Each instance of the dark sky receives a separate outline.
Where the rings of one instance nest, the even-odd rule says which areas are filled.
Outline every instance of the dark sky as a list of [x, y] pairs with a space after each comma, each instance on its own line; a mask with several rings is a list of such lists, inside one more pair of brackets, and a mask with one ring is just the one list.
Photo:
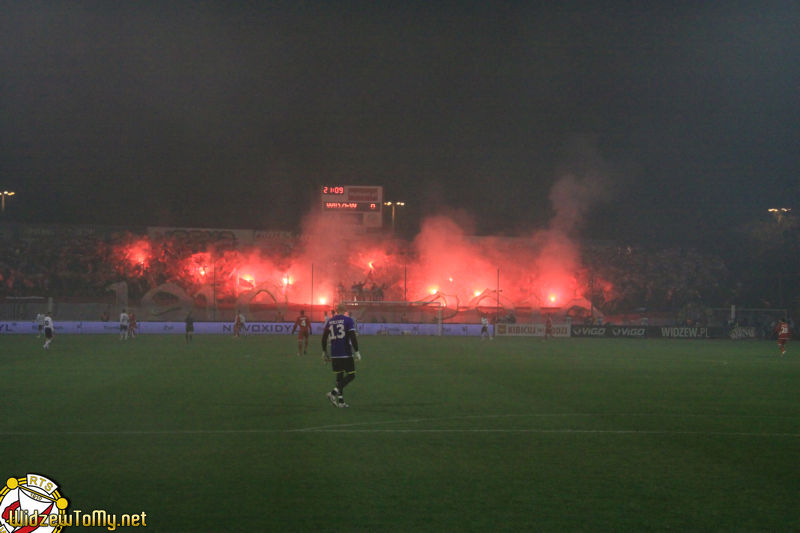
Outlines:
[[800, 192], [800, 2], [651, 2], [585, 2], [192, 2], [70, 2], [0, 1], [0, 187], [18, 192], [7, 204], [7, 220], [104, 224], [148, 224], [295, 229], [317, 199], [318, 186], [329, 183], [385, 185], [387, 199], [406, 200], [409, 220], [456, 207], [474, 215], [479, 232], [512, 232], [545, 226], [553, 212], [547, 194], [555, 181], [571, 172], [584, 179], [603, 178], [608, 197], [588, 211], [587, 235], [647, 239], [728, 228], [777, 204], [795, 206]]

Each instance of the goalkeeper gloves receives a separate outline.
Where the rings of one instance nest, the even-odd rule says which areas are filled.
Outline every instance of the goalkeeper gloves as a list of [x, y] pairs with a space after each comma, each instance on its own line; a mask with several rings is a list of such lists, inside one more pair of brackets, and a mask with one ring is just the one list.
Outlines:
[[362, 357], [359, 351], [355, 351], [353, 355], [355, 361], [360, 361]]

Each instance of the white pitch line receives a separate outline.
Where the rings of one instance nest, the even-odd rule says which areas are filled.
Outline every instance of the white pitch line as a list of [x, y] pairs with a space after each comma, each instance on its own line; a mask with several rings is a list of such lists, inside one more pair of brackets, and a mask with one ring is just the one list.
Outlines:
[[228, 435], [261, 434], [318, 433], [367, 433], [444, 434], [449, 433], [516, 434], [572, 434], [649, 435], [677, 436], [682, 435], [707, 436], [766, 437], [781, 437], [800, 438], [800, 433], [772, 432], [761, 433], [751, 432], [699, 431], [673, 430], [577, 429], [506, 428], [434, 428], [430, 429], [412, 428], [380, 429], [376, 428], [364, 429], [327, 427], [323, 428], [298, 430], [294, 429], [241, 429], [221, 430], [205, 429], [191, 430], [151, 430], [87, 431], [8, 431], [0, 432], [0, 437], [63, 436], [121, 436], [168, 435], [172, 436], [181, 435]]
[[321, 431], [339, 428], [350, 428], [358, 426], [404, 423], [435, 422], [458, 420], [479, 419], [516, 418], [522, 417], [533, 418], [596, 417], [653, 417], [676, 418], [735, 418], [782, 419], [795, 420], [799, 417], [776, 415], [742, 415], [720, 414], [680, 414], [658, 413], [528, 413], [526, 414], [465, 415], [446, 417], [423, 418], [360, 422], [345, 424], [338, 424], [301, 428], [292, 431], [302, 432]]
[[509, 428], [491, 429], [465, 428], [467, 429], [325, 429], [314, 431], [325, 433], [448, 433], [528, 433], [551, 434], [628, 434], [651, 435], [685, 435], [708, 436], [735, 436], [758, 437], [785, 437], [800, 438], [800, 433], [768, 433], [734, 432], [692, 431], [650, 430], [601, 430], [561, 429], [543, 429], [527, 428], [513, 429]]
[[[328, 429], [345, 428], [367, 425], [392, 424], [397, 423], [413, 423], [437, 420], [438, 419], [422, 418], [410, 419], [396, 420], [382, 421], [360, 422], [348, 424], [337, 424], [311, 427], [288, 430], [288, 432], [306, 432], [323, 431]], [[443, 420], [449, 420], [452, 418], [446, 418]]]
[[648, 417], [691, 418], [765, 418], [794, 420], [798, 417], [775, 415], [678, 414], [662, 413], [540, 413], [512, 414], [508, 413], [491, 415], [467, 415], [448, 417], [421, 418], [358, 422], [346, 424], [334, 424], [301, 428], [273, 429], [258, 428], [244, 429], [178, 429], [146, 430], [94, 430], [78, 431], [74, 430], [32, 431], [0, 431], [0, 437], [29, 436], [130, 436], [157, 435], [235, 435], [258, 434], [321, 433], [327, 432], [350, 433], [502, 433], [559, 434], [678, 435], [713, 436], [773, 437], [800, 438], [800, 433], [780, 432], [759, 433], [755, 432], [696, 431], [682, 430], [587, 429], [501, 428], [397, 428], [393, 429], [367, 428], [359, 428], [359, 426], [374, 426], [392, 424], [409, 424], [467, 420], [511, 418], [557, 418], [580, 417]]

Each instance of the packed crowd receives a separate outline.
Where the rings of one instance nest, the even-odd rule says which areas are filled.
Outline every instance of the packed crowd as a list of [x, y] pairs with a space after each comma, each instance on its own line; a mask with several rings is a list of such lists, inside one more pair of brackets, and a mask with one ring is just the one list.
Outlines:
[[0, 241], [0, 296], [44, 296], [63, 297], [84, 296], [93, 297], [103, 295], [108, 284], [120, 279], [119, 273], [114, 267], [111, 260], [112, 243], [90, 235], [58, 234], [42, 234], [35, 239], [17, 239]]
[[[147, 238], [144, 233], [112, 228], [84, 229], [23, 228], [13, 235], [6, 231], [0, 239], [0, 297], [109, 298], [111, 285], [124, 281], [131, 301], [138, 301], [146, 292], [167, 282], [174, 282], [190, 291], [209, 281], [193, 278], [187, 271], [187, 260], [197, 254], [210, 252], [214, 256], [215, 276], [235, 269], [241, 256], [237, 253], [235, 239], [225, 238], [210, 241], [174, 236]], [[723, 261], [712, 255], [676, 248], [646, 250], [610, 245], [590, 246], [582, 251], [583, 277], [588, 290], [585, 296], [594, 308], [607, 315], [625, 313], [641, 308], [679, 312], [680, 323], [708, 323], [707, 310], [712, 307], [722, 307], [743, 301]], [[391, 279], [370, 275], [361, 281], [341, 283], [335, 288], [337, 300], [379, 301], [403, 299], [402, 293], [393, 292]], [[146, 242], [146, 260], [137, 260], [130, 252], [141, 242]], [[277, 252], [285, 255], [291, 252], [286, 240], [274, 240], [281, 248]], [[221, 302], [226, 296], [219, 290], [214, 298]]]
[[[142, 239], [142, 235], [123, 230], [100, 230], [96, 232], [56, 231], [43, 231], [33, 234], [26, 232], [15, 238], [0, 239], [0, 298], [42, 296], [64, 299], [73, 298], [97, 298], [109, 295], [110, 286], [121, 281], [126, 282], [129, 296], [136, 301], [149, 290], [168, 281], [182, 280], [181, 261], [196, 252], [196, 243], [180, 239], [167, 238], [154, 241], [144, 263], [128, 256], [131, 245]], [[227, 242], [219, 242], [220, 256], [224, 256]]]

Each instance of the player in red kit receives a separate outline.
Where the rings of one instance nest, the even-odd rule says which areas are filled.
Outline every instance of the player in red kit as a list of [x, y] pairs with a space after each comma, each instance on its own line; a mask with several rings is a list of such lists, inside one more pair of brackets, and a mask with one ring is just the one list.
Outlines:
[[782, 356], [784, 356], [786, 352], [786, 343], [791, 337], [791, 332], [788, 323], [782, 319], [778, 321], [778, 322], [774, 331], [775, 334], [777, 334], [777, 338], [778, 346], [780, 350]]
[[306, 317], [303, 310], [301, 310], [299, 315], [296, 320], [293, 327], [292, 334], [299, 329], [298, 336], [298, 351], [296, 355], [307, 354], [308, 343], [311, 332], [311, 322], [308, 317]]
[[137, 323], [135, 314], [132, 310], [129, 316], [129, 322], [128, 333], [131, 338], [136, 338]]

